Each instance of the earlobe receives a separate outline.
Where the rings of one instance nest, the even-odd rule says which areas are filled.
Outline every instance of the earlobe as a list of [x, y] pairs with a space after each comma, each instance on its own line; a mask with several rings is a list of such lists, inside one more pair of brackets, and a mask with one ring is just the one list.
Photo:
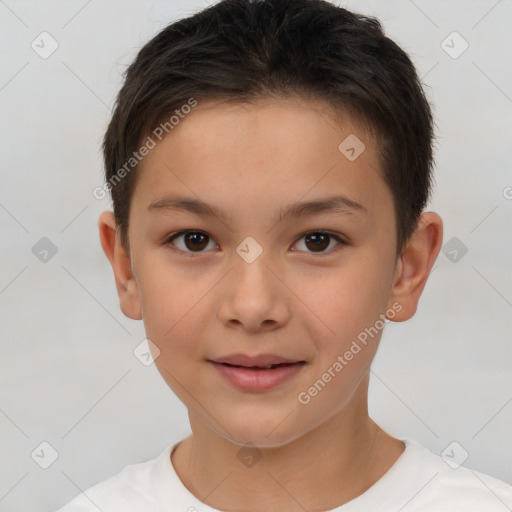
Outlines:
[[401, 306], [401, 310], [391, 319], [398, 322], [408, 320], [415, 314], [419, 300], [425, 286], [431, 270], [442, 246], [443, 227], [442, 220], [436, 213], [426, 212], [421, 215], [417, 228], [408, 241], [397, 264], [394, 284], [390, 300], [390, 306], [398, 302]]
[[98, 223], [100, 241], [104, 252], [111, 264], [114, 274], [115, 282], [122, 312], [129, 318], [136, 320], [142, 319], [138, 286], [132, 271], [130, 256], [126, 251], [121, 243], [113, 212], [107, 211], [100, 215]]

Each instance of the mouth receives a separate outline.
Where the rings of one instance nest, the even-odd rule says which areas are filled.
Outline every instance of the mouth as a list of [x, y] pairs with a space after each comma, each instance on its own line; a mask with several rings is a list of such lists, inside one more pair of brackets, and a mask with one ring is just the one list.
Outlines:
[[291, 359], [272, 354], [262, 354], [255, 356], [251, 356], [244, 354], [232, 354], [234, 355], [224, 356], [210, 361], [212, 362], [229, 366], [256, 369], [271, 369], [286, 365], [301, 363], [305, 363], [305, 360]]
[[305, 364], [305, 361], [300, 361], [289, 363], [280, 363], [262, 366], [252, 366], [236, 365], [232, 364], [213, 361], [213, 362], [218, 364], [222, 364], [229, 367], [237, 368], [241, 368], [249, 370], [259, 371], [264, 370], [272, 370], [281, 367], [294, 365]]
[[305, 360], [293, 360], [271, 355], [266, 355], [255, 357], [251, 357], [243, 355], [236, 355], [232, 356], [208, 361], [218, 372], [224, 379], [237, 389], [248, 392], [258, 392], [267, 391], [277, 387], [294, 377], [301, 372], [303, 367], [307, 364]]

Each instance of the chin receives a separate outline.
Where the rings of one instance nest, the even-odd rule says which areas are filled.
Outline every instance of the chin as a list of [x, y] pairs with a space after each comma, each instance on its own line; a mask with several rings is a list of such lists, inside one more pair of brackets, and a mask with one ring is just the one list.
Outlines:
[[292, 420], [293, 413], [287, 417], [284, 414], [276, 415], [275, 412], [268, 411], [268, 413], [254, 414], [246, 414], [240, 413], [236, 415], [236, 418], [225, 416], [223, 423], [229, 432], [229, 436], [225, 431], [220, 431], [215, 428], [217, 433], [230, 442], [243, 446], [249, 445], [261, 448], [277, 448], [288, 444], [294, 441], [306, 433], [299, 429], [296, 421]]

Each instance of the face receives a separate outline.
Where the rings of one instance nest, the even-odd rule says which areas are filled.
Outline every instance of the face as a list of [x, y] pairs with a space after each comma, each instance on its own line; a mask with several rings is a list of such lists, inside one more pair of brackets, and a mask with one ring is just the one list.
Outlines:
[[[235, 443], [266, 447], [287, 444], [354, 407], [366, 407], [363, 387], [381, 335], [384, 315], [393, 310], [392, 291], [397, 263], [395, 221], [392, 196], [381, 175], [376, 143], [349, 117], [335, 119], [333, 110], [327, 104], [288, 98], [283, 100], [265, 99], [252, 104], [223, 104], [211, 100], [202, 102], [143, 160], [132, 201], [129, 221], [130, 259], [147, 336], [160, 352], [154, 363], [165, 380], [187, 407], [192, 418]], [[268, 370], [262, 367], [281, 364]]]

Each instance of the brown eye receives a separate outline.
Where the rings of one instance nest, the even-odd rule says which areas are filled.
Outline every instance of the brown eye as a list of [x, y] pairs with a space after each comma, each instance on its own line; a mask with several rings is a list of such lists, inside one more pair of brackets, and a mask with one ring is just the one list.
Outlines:
[[330, 236], [321, 232], [320, 234], [310, 234], [306, 236], [306, 245], [314, 251], [322, 251], [326, 249], [329, 245], [330, 240]]
[[[168, 239], [167, 244], [171, 244], [185, 252], [204, 252], [204, 249], [208, 247], [209, 242], [213, 243], [208, 235], [199, 231], [183, 231], [173, 235]], [[213, 244], [214, 248], [217, 246]]]
[[341, 245], [345, 243], [341, 238], [336, 235], [325, 232], [319, 231], [315, 231], [304, 234], [301, 238], [301, 240], [304, 240], [304, 244], [306, 252], [315, 253], [319, 253], [330, 252], [330, 250], [326, 251], [326, 250], [331, 244], [334, 239], [337, 243], [337, 245]]
[[193, 232], [184, 234], [184, 239], [185, 245], [188, 249], [193, 250], [202, 250], [207, 246], [208, 238], [205, 234], [196, 232]]

